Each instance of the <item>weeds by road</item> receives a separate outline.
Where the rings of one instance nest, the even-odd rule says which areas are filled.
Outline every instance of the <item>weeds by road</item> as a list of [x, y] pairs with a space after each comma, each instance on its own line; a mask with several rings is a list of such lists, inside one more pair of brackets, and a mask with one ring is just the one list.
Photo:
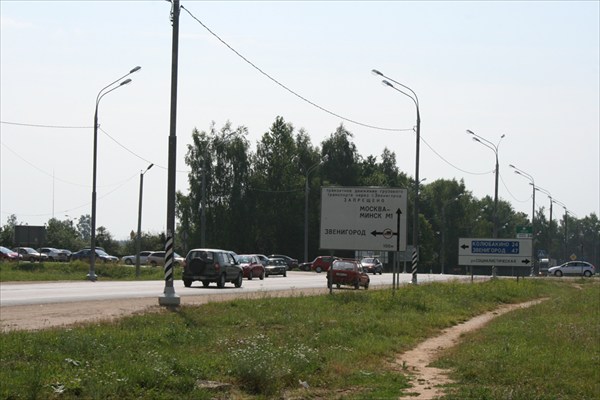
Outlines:
[[[540, 305], [500, 317], [467, 342], [474, 347], [463, 347], [443, 358], [438, 366], [456, 368], [455, 398], [504, 399], [510, 391], [515, 399], [592, 399], [598, 392], [597, 366], [600, 353], [598, 311], [600, 299], [596, 280], [578, 280], [580, 290], [564, 280], [528, 279], [524, 281], [500, 280], [472, 284], [452, 283], [406, 286], [397, 291], [340, 291], [330, 295], [289, 298], [264, 298], [182, 307], [177, 310], [129, 317], [113, 322], [34, 332], [10, 332], [1, 335], [0, 397], [4, 399], [37, 398], [201, 399], [216, 398], [247, 399], [293, 398], [396, 399], [403, 393], [410, 393], [410, 371], [395, 370], [388, 365], [400, 354], [447, 328], [504, 304], [545, 297], [550, 299]], [[570, 363], [569, 375], [563, 375], [561, 368]], [[515, 393], [515, 375], [522, 384]], [[559, 321], [565, 328], [552, 329]]]

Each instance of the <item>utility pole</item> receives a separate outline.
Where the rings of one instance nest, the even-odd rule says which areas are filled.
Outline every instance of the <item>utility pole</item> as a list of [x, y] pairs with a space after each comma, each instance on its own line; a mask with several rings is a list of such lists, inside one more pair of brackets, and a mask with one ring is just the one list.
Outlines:
[[164, 267], [165, 285], [163, 296], [159, 297], [159, 305], [166, 306], [178, 306], [180, 303], [180, 297], [175, 294], [173, 282], [175, 219], [176, 177], [176, 123], [177, 107], [178, 53], [179, 24], [180, 8], [179, 0], [173, 0], [171, 15], [173, 29], [172, 42], [172, 63], [171, 86], [170, 129], [168, 144], [168, 174], [167, 197], [167, 231], [165, 247], [165, 263]]

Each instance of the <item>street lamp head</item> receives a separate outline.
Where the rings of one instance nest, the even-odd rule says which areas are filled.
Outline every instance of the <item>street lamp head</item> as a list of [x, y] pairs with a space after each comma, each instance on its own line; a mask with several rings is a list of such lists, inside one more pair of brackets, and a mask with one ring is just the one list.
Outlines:
[[510, 167], [514, 169], [516, 169], [516, 168], [513, 164], [509, 164], [509, 168]]
[[383, 74], [379, 71], [375, 69], [371, 69], [373, 70], [371, 71], [374, 75], [383, 76]]
[[388, 86], [394, 88], [394, 87], [390, 82], [386, 80], [382, 80], [382, 84], [386, 86]]
[[475, 135], [475, 133], [470, 130], [468, 130], [467, 128], [466, 133], [473, 135]]
[[141, 66], [136, 66], [135, 68], [131, 69], [129, 73], [131, 74], [132, 73], [136, 72], [141, 69]]
[[154, 165], [152, 162], [147, 168], [146, 171], [150, 170]]
[[481, 143], [481, 140], [479, 138], [475, 137], [472, 138], [472, 139], [477, 142]]
[[125, 80], [121, 82], [119, 86], [123, 86], [130, 83], [132, 80], [128, 78], [128, 79]]
[[503, 134], [501, 135], [501, 139], [505, 137], [507, 135]]

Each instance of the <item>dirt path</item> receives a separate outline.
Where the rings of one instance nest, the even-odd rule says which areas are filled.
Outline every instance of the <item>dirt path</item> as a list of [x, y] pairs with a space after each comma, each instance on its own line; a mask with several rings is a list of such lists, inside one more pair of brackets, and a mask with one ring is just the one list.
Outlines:
[[395, 361], [395, 368], [405, 371], [412, 375], [413, 387], [407, 390], [401, 398], [408, 397], [412, 400], [429, 400], [441, 397], [444, 393], [442, 386], [453, 382], [448, 377], [448, 371], [428, 366], [438, 358], [442, 351], [457, 344], [462, 334], [479, 329], [496, 317], [517, 309], [526, 308], [540, 303], [546, 299], [540, 299], [518, 304], [510, 304], [478, 316], [468, 321], [444, 330], [439, 336], [431, 338], [421, 343], [417, 347], [398, 356]]

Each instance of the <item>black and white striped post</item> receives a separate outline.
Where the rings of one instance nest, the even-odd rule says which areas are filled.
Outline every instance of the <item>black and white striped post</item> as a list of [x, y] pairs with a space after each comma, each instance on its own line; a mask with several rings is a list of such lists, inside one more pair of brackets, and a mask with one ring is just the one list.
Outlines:
[[180, 298], [175, 292], [173, 284], [175, 213], [176, 183], [176, 119], [177, 97], [177, 77], [179, 22], [180, 9], [179, 0], [173, 0], [171, 17], [173, 26], [172, 49], [171, 101], [170, 116], [170, 131], [168, 145], [168, 171], [167, 194], [167, 236], [165, 246], [165, 264], [164, 268], [165, 276], [165, 286], [163, 295], [159, 297], [159, 305], [169, 307], [178, 306], [180, 303]]
[[415, 247], [412, 254], [412, 268], [411, 270], [412, 274], [412, 278], [411, 283], [413, 284], [417, 284], [417, 278], [418, 258], [418, 248], [416, 245]]

